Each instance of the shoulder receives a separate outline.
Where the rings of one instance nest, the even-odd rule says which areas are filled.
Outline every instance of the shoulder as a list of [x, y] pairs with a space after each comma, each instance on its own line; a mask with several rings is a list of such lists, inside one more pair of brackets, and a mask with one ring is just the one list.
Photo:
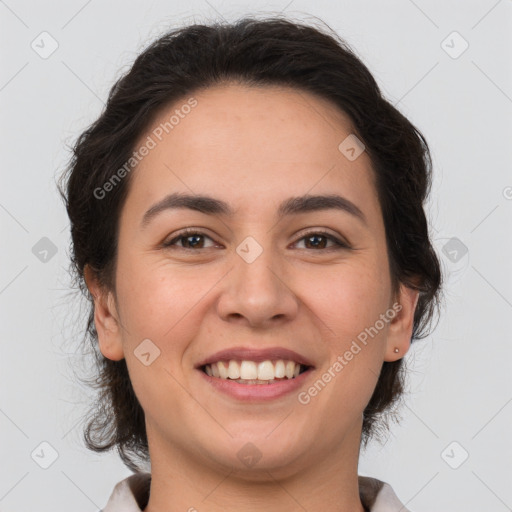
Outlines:
[[[151, 480], [151, 473], [136, 473], [118, 482], [115, 486], [114, 489], [103, 512], [142, 512], [148, 503]], [[402, 512], [410, 512], [398, 498], [391, 486], [387, 483], [378, 479], [371, 477], [358, 475], [360, 496], [362, 503], [372, 512], [394, 512], [398, 510]]]
[[361, 502], [372, 512], [394, 512], [398, 510], [402, 512], [411, 512], [399, 499], [390, 484], [376, 478], [358, 475]]
[[103, 512], [141, 512], [146, 506], [149, 499], [149, 494], [151, 479], [151, 473], [135, 473], [117, 483], [114, 488], [104, 509]]

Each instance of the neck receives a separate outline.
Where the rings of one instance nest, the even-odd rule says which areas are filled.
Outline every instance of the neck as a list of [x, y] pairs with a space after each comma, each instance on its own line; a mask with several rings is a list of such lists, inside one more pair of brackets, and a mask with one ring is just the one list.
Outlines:
[[310, 512], [340, 511], [366, 512], [360, 500], [357, 469], [359, 454], [360, 429], [347, 434], [337, 450], [330, 449], [327, 453], [304, 454], [303, 458], [293, 463], [293, 467], [263, 468], [257, 471], [253, 469], [243, 471], [226, 466], [214, 465], [207, 457], [191, 456], [190, 451], [162, 442], [156, 431], [147, 428], [151, 462], [151, 477], [150, 499], [144, 512], [201, 512], [205, 510], [212, 512], [232, 512], [242, 510], [249, 512], [267, 512], [274, 509], [283, 512], [296, 512], [301, 509]]

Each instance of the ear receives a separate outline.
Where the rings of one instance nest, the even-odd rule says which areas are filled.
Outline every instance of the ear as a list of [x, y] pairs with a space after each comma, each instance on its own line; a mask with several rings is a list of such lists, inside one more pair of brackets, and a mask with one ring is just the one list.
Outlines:
[[94, 298], [94, 318], [100, 351], [107, 358], [116, 361], [120, 360], [124, 358], [121, 333], [121, 327], [118, 316], [112, 291], [107, 291], [99, 285], [96, 273], [87, 264], [84, 269], [84, 277], [89, 291]]
[[[397, 299], [392, 308], [396, 313], [395, 317], [390, 322], [387, 340], [384, 360], [390, 362], [395, 361], [403, 357], [409, 349], [412, 334], [414, 315], [419, 297], [419, 291], [406, 286], [400, 283], [400, 288]], [[396, 347], [399, 351], [395, 352]]]

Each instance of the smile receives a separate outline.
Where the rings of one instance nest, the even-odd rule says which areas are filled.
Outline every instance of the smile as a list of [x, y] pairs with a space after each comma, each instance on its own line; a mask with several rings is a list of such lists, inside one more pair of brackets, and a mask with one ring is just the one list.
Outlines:
[[278, 346], [262, 348], [252, 345], [227, 348], [206, 356], [196, 363], [195, 367], [204, 382], [213, 390], [238, 401], [263, 402], [292, 396], [300, 390], [314, 373], [315, 362], [299, 352], [283, 347]]
[[255, 384], [271, 384], [276, 381], [294, 379], [307, 370], [308, 366], [299, 363], [291, 360], [266, 360], [259, 362], [248, 360], [236, 360], [232, 359], [228, 361], [219, 361], [205, 365], [201, 368], [208, 376], [225, 380], [230, 380], [240, 384], [250, 385]]

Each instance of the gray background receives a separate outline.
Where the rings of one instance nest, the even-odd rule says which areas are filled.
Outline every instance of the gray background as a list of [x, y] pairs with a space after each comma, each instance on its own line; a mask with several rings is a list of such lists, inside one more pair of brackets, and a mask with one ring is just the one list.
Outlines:
[[[386, 445], [372, 444], [361, 457], [359, 473], [389, 481], [402, 501], [413, 511], [503, 511], [512, 509], [512, 404], [510, 322], [512, 315], [512, 164], [512, 1], [391, 1], [340, 2], [288, 0], [267, 2], [199, 1], [85, 1], [47, 2], [0, 0], [0, 93], [2, 157], [1, 161], [0, 218], [2, 237], [0, 276], [1, 338], [0, 429], [1, 434], [0, 511], [96, 511], [105, 505], [115, 483], [130, 474], [116, 454], [98, 455], [82, 446], [80, 424], [91, 392], [77, 383], [73, 372], [84, 366], [78, 346], [83, 322], [78, 303], [69, 292], [67, 216], [53, 184], [69, 157], [67, 147], [100, 112], [112, 83], [150, 40], [172, 26], [234, 18], [249, 13], [284, 13], [297, 20], [323, 19], [348, 41], [371, 70], [386, 96], [425, 134], [434, 154], [435, 178], [428, 214], [446, 276], [443, 316], [433, 335], [412, 347], [406, 358], [411, 373], [400, 425], [395, 425]], [[59, 456], [46, 470], [40, 466], [51, 463], [52, 450], [41, 442], [49, 443]], [[47, 55], [53, 44], [59, 44], [54, 53]]]

